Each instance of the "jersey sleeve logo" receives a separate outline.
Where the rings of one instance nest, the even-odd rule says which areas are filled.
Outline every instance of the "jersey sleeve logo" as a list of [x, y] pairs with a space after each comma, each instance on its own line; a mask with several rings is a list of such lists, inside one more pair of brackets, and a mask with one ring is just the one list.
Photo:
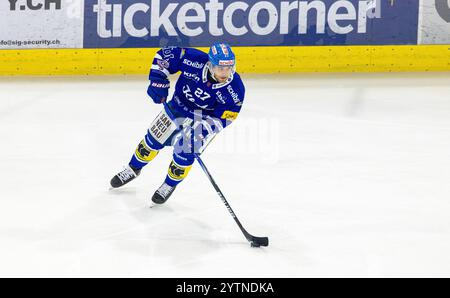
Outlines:
[[167, 69], [169, 69], [170, 65], [168, 61], [164, 60], [162, 60], [158, 59], [157, 62], [157, 63], [160, 68], [160, 70]]
[[237, 118], [238, 114], [237, 112], [229, 111], [224, 111], [224, 112], [221, 117], [223, 119], [230, 120], [228, 121], [233, 121]]

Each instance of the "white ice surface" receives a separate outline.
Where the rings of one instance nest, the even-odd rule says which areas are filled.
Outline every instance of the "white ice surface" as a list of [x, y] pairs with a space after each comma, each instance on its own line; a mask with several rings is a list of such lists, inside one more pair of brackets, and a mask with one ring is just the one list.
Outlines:
[[109, 179], [126, 163], [161, 107], [151, 103], [145, 93], [147, 85], [146, 77], [84, 78], [1, 78], [0, 86], [0, 276], [135, 276], [158, 277], [287, 277], [320, 276], [450, 276], [450, 74], [376, 74], [273, 76], [243, 76], [247, 89], [246, 103], [237, 121], [214, 141], [202, 157], [247, 230], [256, 236], [270, 236], [270, 247], [251, 249], [197, 164], [164, 207], [149, 209], [145, 204], [164, 179], [172, 152], [168, 147], [146, 168], [138, 179], [122, 189], [108, 192]]

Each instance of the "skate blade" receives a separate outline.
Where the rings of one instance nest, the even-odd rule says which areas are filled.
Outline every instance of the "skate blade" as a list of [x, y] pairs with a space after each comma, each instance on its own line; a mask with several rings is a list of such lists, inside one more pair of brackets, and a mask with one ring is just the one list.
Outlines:
[[159, 207], [159, 205], [152, 202], [147, 206], [150, 208], [150, 209]]

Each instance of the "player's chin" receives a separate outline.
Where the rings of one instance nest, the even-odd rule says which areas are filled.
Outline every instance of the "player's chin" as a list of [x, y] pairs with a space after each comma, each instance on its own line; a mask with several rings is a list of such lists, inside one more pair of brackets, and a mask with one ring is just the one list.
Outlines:
[[227, 81], [228, 78], [226, 77], [223, 78], [221, 77], [218, 78], [219, 83], [223, 83]]

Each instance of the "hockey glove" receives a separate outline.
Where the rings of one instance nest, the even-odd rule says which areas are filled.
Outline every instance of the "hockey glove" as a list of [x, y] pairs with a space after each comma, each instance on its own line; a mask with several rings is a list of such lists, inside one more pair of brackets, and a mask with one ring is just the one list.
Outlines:
[[192, 128], [194, 133], [194, 138], [193, 138], [195, 146], [196, 152], [202, 153], [218, 133], [223, 130], [223, 126], [220, 120], [213, 117], [206, 116], [206, 118], [194, 123]]
[[158, 78], [151, 78], [149, 87], [148, 88], [147, 92], [154, 102], [158, 104], [165, 102], [168, 96], [169, 91], [170, 83], [168, 79]]

